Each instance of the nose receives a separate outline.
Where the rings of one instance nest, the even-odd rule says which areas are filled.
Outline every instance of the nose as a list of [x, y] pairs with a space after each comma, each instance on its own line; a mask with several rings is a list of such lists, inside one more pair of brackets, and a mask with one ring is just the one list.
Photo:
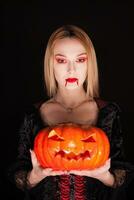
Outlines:
[[68, 64], [68, 72], [70, 72], [70, 73], [75, 71], [76, 70], [75, 65], [76, 64], [72, 61], [71, 63], [71, 60]]

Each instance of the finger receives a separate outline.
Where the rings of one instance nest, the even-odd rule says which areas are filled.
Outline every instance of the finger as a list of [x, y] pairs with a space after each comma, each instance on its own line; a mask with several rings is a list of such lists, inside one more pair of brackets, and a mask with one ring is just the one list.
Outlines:
[[84, 170], [70, 170], [69, 173], [71, 174], [83, 176], [82, 175], [84, 176], [86, 173], [86, 171]]
[[101, 167], [96, 170], [99, 174], [102, 173], [103, 173], [109, 170], [110, 166], [110, 164], [109, 163], [105, 164], [105, 165]]
[[53, 176], [55, 176], [60, 175], [58, 176], [63, 175], [65, 174], [62, 172], [58, 172], [52, 171], [50, 175]]
[[30, 149], [31, 157], [33, 167], [36, 167], [40, 165], [38, 161], [34, 151]]
[[106, 169], [109, 169], [111, 165], [110, 166], [110, 161], [112, 160], [108, 159], [103, 166], [102, 166], [97, 169], [104, 169], [102, 168]]
[[108, 159], [106, 162], [105, 167], [109, 169], [111, 165], [111, 159]]
[[109, 158], [106, 162], [106, 163], [110, 163], [111, 162], [111, 158]]
[[50, 175], [54, 176], [59, 175], [67, 175], [70, 174], [66, 171], [59, 171], [61, 170], [56, 171], [52, 170], [50, 173]]

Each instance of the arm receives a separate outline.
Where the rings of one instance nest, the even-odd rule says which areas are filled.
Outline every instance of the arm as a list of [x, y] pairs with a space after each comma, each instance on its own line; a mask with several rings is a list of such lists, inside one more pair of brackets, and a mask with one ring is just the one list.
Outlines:
[[49, 176], [53, 176], [67, 174], [67, 171], [59, 171], [61, 170], [55, 171], [50, 168], [47, 168], [43, 169], [40, 165], [38, 161], [34, 152], [35, 151], [30, 150], [32, 163], [33, 168], [32, 169], [27, 175], [27, 182], [29, 187], [31, 188], [35, 186], [37, 186], [35, 185], [39, 183], [37, 182], [39, 182], [43, 179]]
[[28, 172], [32, 169], [32, 165], [30, 155], [29, 149], [31, 148], [33, 139], [33, 135], [32, 131], [33, 127], [33, 115], [31, 114], [25, 114], [24, 120], [23, 121], [20, 127], [18, 135], [18, 149], [16, 161], [10, 167], [8, 173], [9, 178], [12, 182], [16, 184], [17, 187], [23, 190], [27, 187], [27, 176]]
[[73, 173], [77, 175], [81, 175], [91, 177], [97, 179], [103, 183], [104, 185], [109, 186], [115, 188], [119, 186], [124, 185], [123, 183], [128, 181], [125, 181], [127, 176], [126, 173], [130, 171], [131, 172], [132, 172], [131, 168], [132, 169], [131, 165], [124, 162], [123, 143], [123, 139], [121, 127], [120, 116], [120, 111], [119, 107], [115, 104], [110, 104], [100, 113], [99, 126], [101, 128], [106, 132], [109, 138], [110, 142], [111, 149], [110, 150], [111, 164], [108, 160], [105, 164], [105, 165], [97, 169], [92, 170], [76, 171], [71, 171], [71, 173]]
[[112, 187], [115, 188], [122, 185], [124, 182], [126, 175], [126, 170], [124, 166], [124, 158], [123, 139], [123, 134], [121, 126], [121, 111], [119, 107], [116, 103], [109, 103], [107, 107], [104, 109], [102, 113], [103, 117], [101, 116], [102, 119], [100, 124], [102, 128], [107, 134], [109, 138], [110, 144], [110, 152], [111, 164], [109, 170], [110, 175], [114, 177], [114, 181]]
[[121, 111], [119, 107], [115, 103], [115, 115], [112, 126], [111, 131], [110, 139], [111, 147], [111, 166], [110, 170], [112, 174], [113, 174], [115, 179], [113, 187], [115, 188], [122, 185], [125, 181], [127, 174], [127, 170], [128, 172], [130, 165], [129, 167], [129, 163], [128, 165], [128, 169], [125, 165], [127, 164], [125, 161], [125, 158], [123, 142], [123, 133], [121, 123]]
[[103, 109], [102, 116], [101, 115], [102, 120], [100, 120], [100, 125], [104, 130], [107, 134], [109, 138], [110, 142], [110, 151], [111, 165], [109, 170], [110, 172], [114, 177], [114, 183], [112, 187], [115, 188], [127, 186], [134, 172], [134, 166], [133, 166], [125, 161], [124, 147], [123, 144], [123, 133], [121, 125], [121, 110], [119, 106], [115, 103], [111, 103], [105, 108], [107, 109]]
[[34, 113], [30, 114], [26, 114], [24, 118], [24, 120], [21, 127], [19, 131], [19, 139], [18, 152], [18, 156], [16, 161], [10, 169], [9, 172], [10, 180], [11, 178], [13, 183], [15, 181], [16, 186], [22, 190], [29, 189], [37, 185], [44, 179], [49, 176], [54, 176], [64, 174], [67, 172], [57, 171], [53, 171], [53, 170], [49, 168], [43, 169], [38, 162], [36, 157], [34, 153], [31, 149], [32, 149], [33, 145], [34, 138], [37, 133], [41, 127], [38, 127], [37, 123], [35, 123], [35, 118]]
[[112, 173], [111, 174], [109, 170], [110, 168], [110, 159], [108, 159], [104, 165], [96, 169], [90, 170], [80, 170], [82, 171], [75, 170], [71, 170], [70, 173], [77, 175], [91, 177], [97, 179], [103, 183], [104, 184], [110, 187], [112, 187], [114, 184], [115, 179]]

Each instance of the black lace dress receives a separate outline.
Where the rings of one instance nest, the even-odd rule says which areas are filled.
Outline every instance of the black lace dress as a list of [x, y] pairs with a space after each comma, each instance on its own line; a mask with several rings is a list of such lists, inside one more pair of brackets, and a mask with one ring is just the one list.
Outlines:
[[[66, 177], [63, 176], [47, 177], [35, 186], [31, 188], [28, 183], [27, 179], [27, 175], [28, 171], [32, 169], [32, 164], [31, 162], [29, 149], [33, 149], [33, 142], [36, 135], [40, 129], [44, 128], [44, 124], [40, 116], [38, 107], [32, 106], [26, 114], [25, 113], [24, 121], [20, 129], [19, 134], [20, 140], [19, 138], [18, 156], [16, 162], [10, 167], [9, 172], [9, 176], [10, 180], [14, 182], [18, 188], [22, 189], [25, 193], [25, 200], [69, 200], [67, 199], [74, 200], [112, 200], [126, 200], [125, 193], [126, 188], [134, 177], [134, 168], [131, 164], [124, 161], [123, 148], [123, 142], [121, 126], [120, 121], [120, 108], [116, 103], [106, 102], [96, 98], [96, 102], [99, 108], [99, 115], [98, 120], [96, 126], [102, 128], [107, 134], [110, 141], [111, 149], [110, 153], [111, 161], [111, 166], [110, 170], [113, 174], [115, 178], [115, 182], [113, 187], [108, 187], [98, 180], [93, 178], [87, 177], [82, 177], [74, 175], [69, 175]], [[66, 184], [69, 185], [69, 190], [66, 190]], [[61, 197], [63, 192], [68, 193]], [[78, 182], [78, 188], [76, 187]], [[75, 194], [79, 192], [81, 194]], [[65, 185], [65, 191], [64, 188], [64, 183]]]

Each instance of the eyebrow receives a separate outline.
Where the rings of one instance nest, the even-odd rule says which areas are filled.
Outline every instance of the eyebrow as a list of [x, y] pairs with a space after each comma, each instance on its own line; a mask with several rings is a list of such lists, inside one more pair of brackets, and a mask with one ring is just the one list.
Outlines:
[[[55, 58], [57, 56], [67, 57], [65, 55], [61, 54], [57, 53], [59, 54], [55, 54]], [[87, 53], [81, 53], [77, 55], [78, 57], [83, 55], [87, 55]]]

